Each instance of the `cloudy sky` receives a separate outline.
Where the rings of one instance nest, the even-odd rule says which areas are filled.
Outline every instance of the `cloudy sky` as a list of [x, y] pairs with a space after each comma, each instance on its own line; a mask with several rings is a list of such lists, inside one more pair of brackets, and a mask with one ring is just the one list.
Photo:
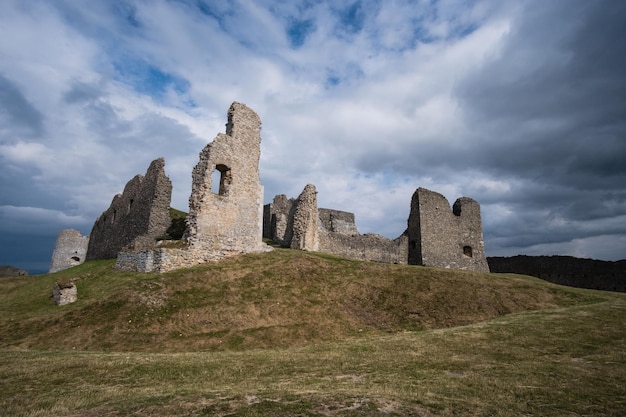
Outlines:
[[248, 104], [263, 119], [261, 170], [266, 202], [281, 193], [295, 198], [308, 182], [317, 185], [319, 206], [355, 212], [360, 233], [373, 232], [394, 238], [405, 230], [412, 193], [420, 186], [442, 193], [453, 203], [459, 196], [471, 196], [481, 204], [487, 256], [558, 254], [612, 260], [626, 258], [626, 4], [621, 0], [399, 0], [395, 1], [165, 0], [1, 0], [0, 9], [0, 262], [39, 272], [47, 270], [57, 232], [73, 227], [85, 234], [130, 178], [145, 171], [152, 160], [163, 156], [174, 187], [172, 206], [187, 211], [192, 171], [201, 149], [224, 129], [227, 109], [233, 100]]

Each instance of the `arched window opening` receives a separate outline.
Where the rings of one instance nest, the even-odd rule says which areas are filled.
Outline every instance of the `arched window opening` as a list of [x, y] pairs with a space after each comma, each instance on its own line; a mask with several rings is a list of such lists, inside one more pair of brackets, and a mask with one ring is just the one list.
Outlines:
[[473, 251], [471, 246], [464, 246], [463, 249], [463, 254], [468, 257], [473, 257]]
[[231, 174], [231, 170], [227, 166], [222, 164], [218, 164], [210, 177], [212, 182], [211, 187], [212, 192], [221, 196], [227, 196], [228, 194], [232, 179]]

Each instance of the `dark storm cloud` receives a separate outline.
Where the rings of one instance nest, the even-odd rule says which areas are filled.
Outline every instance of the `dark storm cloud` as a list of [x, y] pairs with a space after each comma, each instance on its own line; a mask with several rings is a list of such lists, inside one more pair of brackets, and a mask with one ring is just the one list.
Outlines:
[[[545, 6], [549, 13], [539, 14], [535, 8], [529, 7], [506, 41], [506, 53], [474, 77], [467, 80], [458, 90], [477, 132], [471, 139], [482, 146], [483, 153], [477, 153], [470, 161], [496, 173], [515, 176], [582, 189], [622, 189], [626, 179], [626, 51], [626, 27], [623, 23], [626, 12], [626, 2], [567, 2], [556, 7], [555, 2]], [[553, 23], [558, 20], [568, 22], [559, 26]]]
[[39, 110], [31, 103], [30, 103], [16, 84], [1, 74], [0, 75], [0, 140], [4, 142], [9, 130], [11, 130], [12, 135], [19, 134], [31, 137], [34, 136], [40, 136], [43, 130], [43, 116]]

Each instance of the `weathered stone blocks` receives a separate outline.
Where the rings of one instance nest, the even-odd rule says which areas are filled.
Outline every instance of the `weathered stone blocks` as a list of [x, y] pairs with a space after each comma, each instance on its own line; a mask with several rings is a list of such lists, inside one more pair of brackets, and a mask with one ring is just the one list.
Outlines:
[[78, 230], [72, 229], [65, 229], [58, 234], [53, 252], [49, 273], [60, 271], [81, 264], [85, 261], [89, 242], [89, 235], [83, 236]]
[[480, 211], [480, 206], [475, 200], [465, 197], [457, 198], [452, 210], [448, 201], [443, 195], [420, 187], [413, 194], [407, 232], [409, 241], [408, 258], [409, 264], [443, 267], [448, 268], [473, 270], [481, 272], [490, 272], [485, 256]]
[[71, 283], [67, 284], [55, 283], [53, 290], [53, 296], [54, 300], [57, 305], [64, 305], [72, 303], [77, 301], [77, 288], [75, 284]]
[[169, 208], [171, 199], [172, 185], [164, 170], [165, 162], [163, 158], [158, 158], [151, 163], [145, 175], [137, 175], [127, 183], [122, 194], [118, 194], [114, 197], [110, 207], [97, 219], [91, 231], [87, 254], [87, 260], [116, 258], [118, 253], [124, 248], [129, 249], [140, 249], [153, 246], [157, 238], [165, 234], [171, 223]]

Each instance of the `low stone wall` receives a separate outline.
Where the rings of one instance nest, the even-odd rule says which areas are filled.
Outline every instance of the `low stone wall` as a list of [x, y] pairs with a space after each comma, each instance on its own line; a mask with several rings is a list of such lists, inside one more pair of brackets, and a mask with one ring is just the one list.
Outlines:
[[400, 264], [406, 264], [408, 257], [408, 238], [405, 234], [393, 240], [380, 235], [375, 234], [353, 235], [346, 235], [338, 233], [321, 232], [320, 239], [319, 251], [348, 258], [378, 262]]
[[270, 251], [271, 247], [263, 245], [254, 251], [212, 251], [208, 252], [192, 246], [184, 248], [156, 248], [133, 251], [120, 252], [117, 258], [115, 269], [119, 270], [137, 272], [150, 272], [163, 273], [179, 269], [191, 267], [245, 253], [260, 253]]

